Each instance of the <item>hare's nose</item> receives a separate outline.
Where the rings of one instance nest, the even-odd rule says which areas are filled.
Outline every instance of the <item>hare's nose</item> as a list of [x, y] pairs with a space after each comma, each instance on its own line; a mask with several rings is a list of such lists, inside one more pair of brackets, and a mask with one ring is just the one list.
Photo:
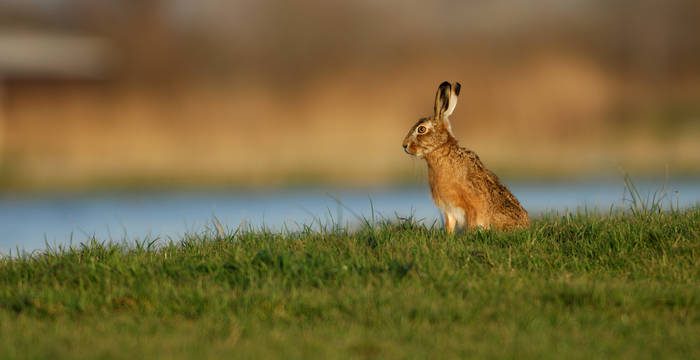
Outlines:
[[403, 149], [406, 150], [408, 146], [407, 144], [403, 144]]

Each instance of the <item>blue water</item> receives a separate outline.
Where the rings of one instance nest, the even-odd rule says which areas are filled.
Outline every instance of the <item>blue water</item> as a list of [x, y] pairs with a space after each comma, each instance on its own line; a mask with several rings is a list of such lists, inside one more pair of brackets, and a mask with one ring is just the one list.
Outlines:
[[[244, 223], [257, 228], [264, 226], [272, 230], [288, 229], [295, 230], [304, 224], [358, 223], [354, 214], [370, 218], [374, 209], [375, 217], [413, 216], [430, 224], [442, 220], [425, 186], [409, 188], [381, 188], [361, 190], [349, 190], [325, 188], [246, 192], [226, 191], [150, 192], [128, 192], [95, 194], [31, 195], [0, 195], [0, 254], [16, 253], [16, 249], [27, 251], [44, 249], [46, 243], [52, 245], [77, 245], [92, 236], [105, 240], [128, 241], [159, 238], [177, 240], [187, 233], [199, 233], [211, 226], [214, 216], [230, 230]], [[573, 183], [510, 183], [511, 189], [532, 216], [545, 212], [573, 210], [585, 208], [607, 211], [612, 206], [623, 206], [623, 181], [597, 181]], [[668, 183], [666, 188], [670, 199], [682, 207], [697, 205], [700, 201], [700, 181], [685, 180]], [[642, 194], [647, 195], [659, 189], [663, 182], [647, 182], [637, 186]]]

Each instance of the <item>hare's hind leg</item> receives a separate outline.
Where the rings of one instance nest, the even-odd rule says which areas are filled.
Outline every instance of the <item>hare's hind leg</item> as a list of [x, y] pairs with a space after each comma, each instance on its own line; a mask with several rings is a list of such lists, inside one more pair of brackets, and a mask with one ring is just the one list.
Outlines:
[[448, 233], [453, 233], [455, 229], [456, 223], [456, 219], [453, 215], [446, 211], [444, 213], [445, 215], [446, 229]]

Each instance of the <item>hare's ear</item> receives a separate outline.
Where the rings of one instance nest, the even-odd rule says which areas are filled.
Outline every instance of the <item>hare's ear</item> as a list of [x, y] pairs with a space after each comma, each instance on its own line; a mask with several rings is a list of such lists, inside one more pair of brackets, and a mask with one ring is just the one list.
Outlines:
[[447, 117], [451, 115], [455, 108], [457, 103], [457, 98], [461, 89], [461, 85], [459, 82], [455, 82], [454, 86], [446, 81], [439, 85], [436, 95], [434, 109], [434, 116], [436, 120], [443, 120], [448, 121]]

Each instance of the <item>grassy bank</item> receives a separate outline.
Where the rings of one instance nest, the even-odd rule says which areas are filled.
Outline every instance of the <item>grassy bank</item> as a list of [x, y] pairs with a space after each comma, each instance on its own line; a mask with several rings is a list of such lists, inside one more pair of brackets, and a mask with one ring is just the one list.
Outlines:
[[441, 229], [405, 221], [369, 225], [355, 232], [333, 229], [286, 234], [257, 231], [217, 231], [183, 239], [180, 243], [153, 242], [124, 247], [95, 241], [70, 250], [50, 251], [46, 254], [0, 259], [0, 358], [235, 358], [424, 358], [436, 354], [443, 358], [473, 357], [496, 358], [647, 358], [700, 358], [700, 207], [683, 211], [648, 214], [583, 214], [537, 218], [530, 229], [514, 232], [480, 232], [449, 236]]

